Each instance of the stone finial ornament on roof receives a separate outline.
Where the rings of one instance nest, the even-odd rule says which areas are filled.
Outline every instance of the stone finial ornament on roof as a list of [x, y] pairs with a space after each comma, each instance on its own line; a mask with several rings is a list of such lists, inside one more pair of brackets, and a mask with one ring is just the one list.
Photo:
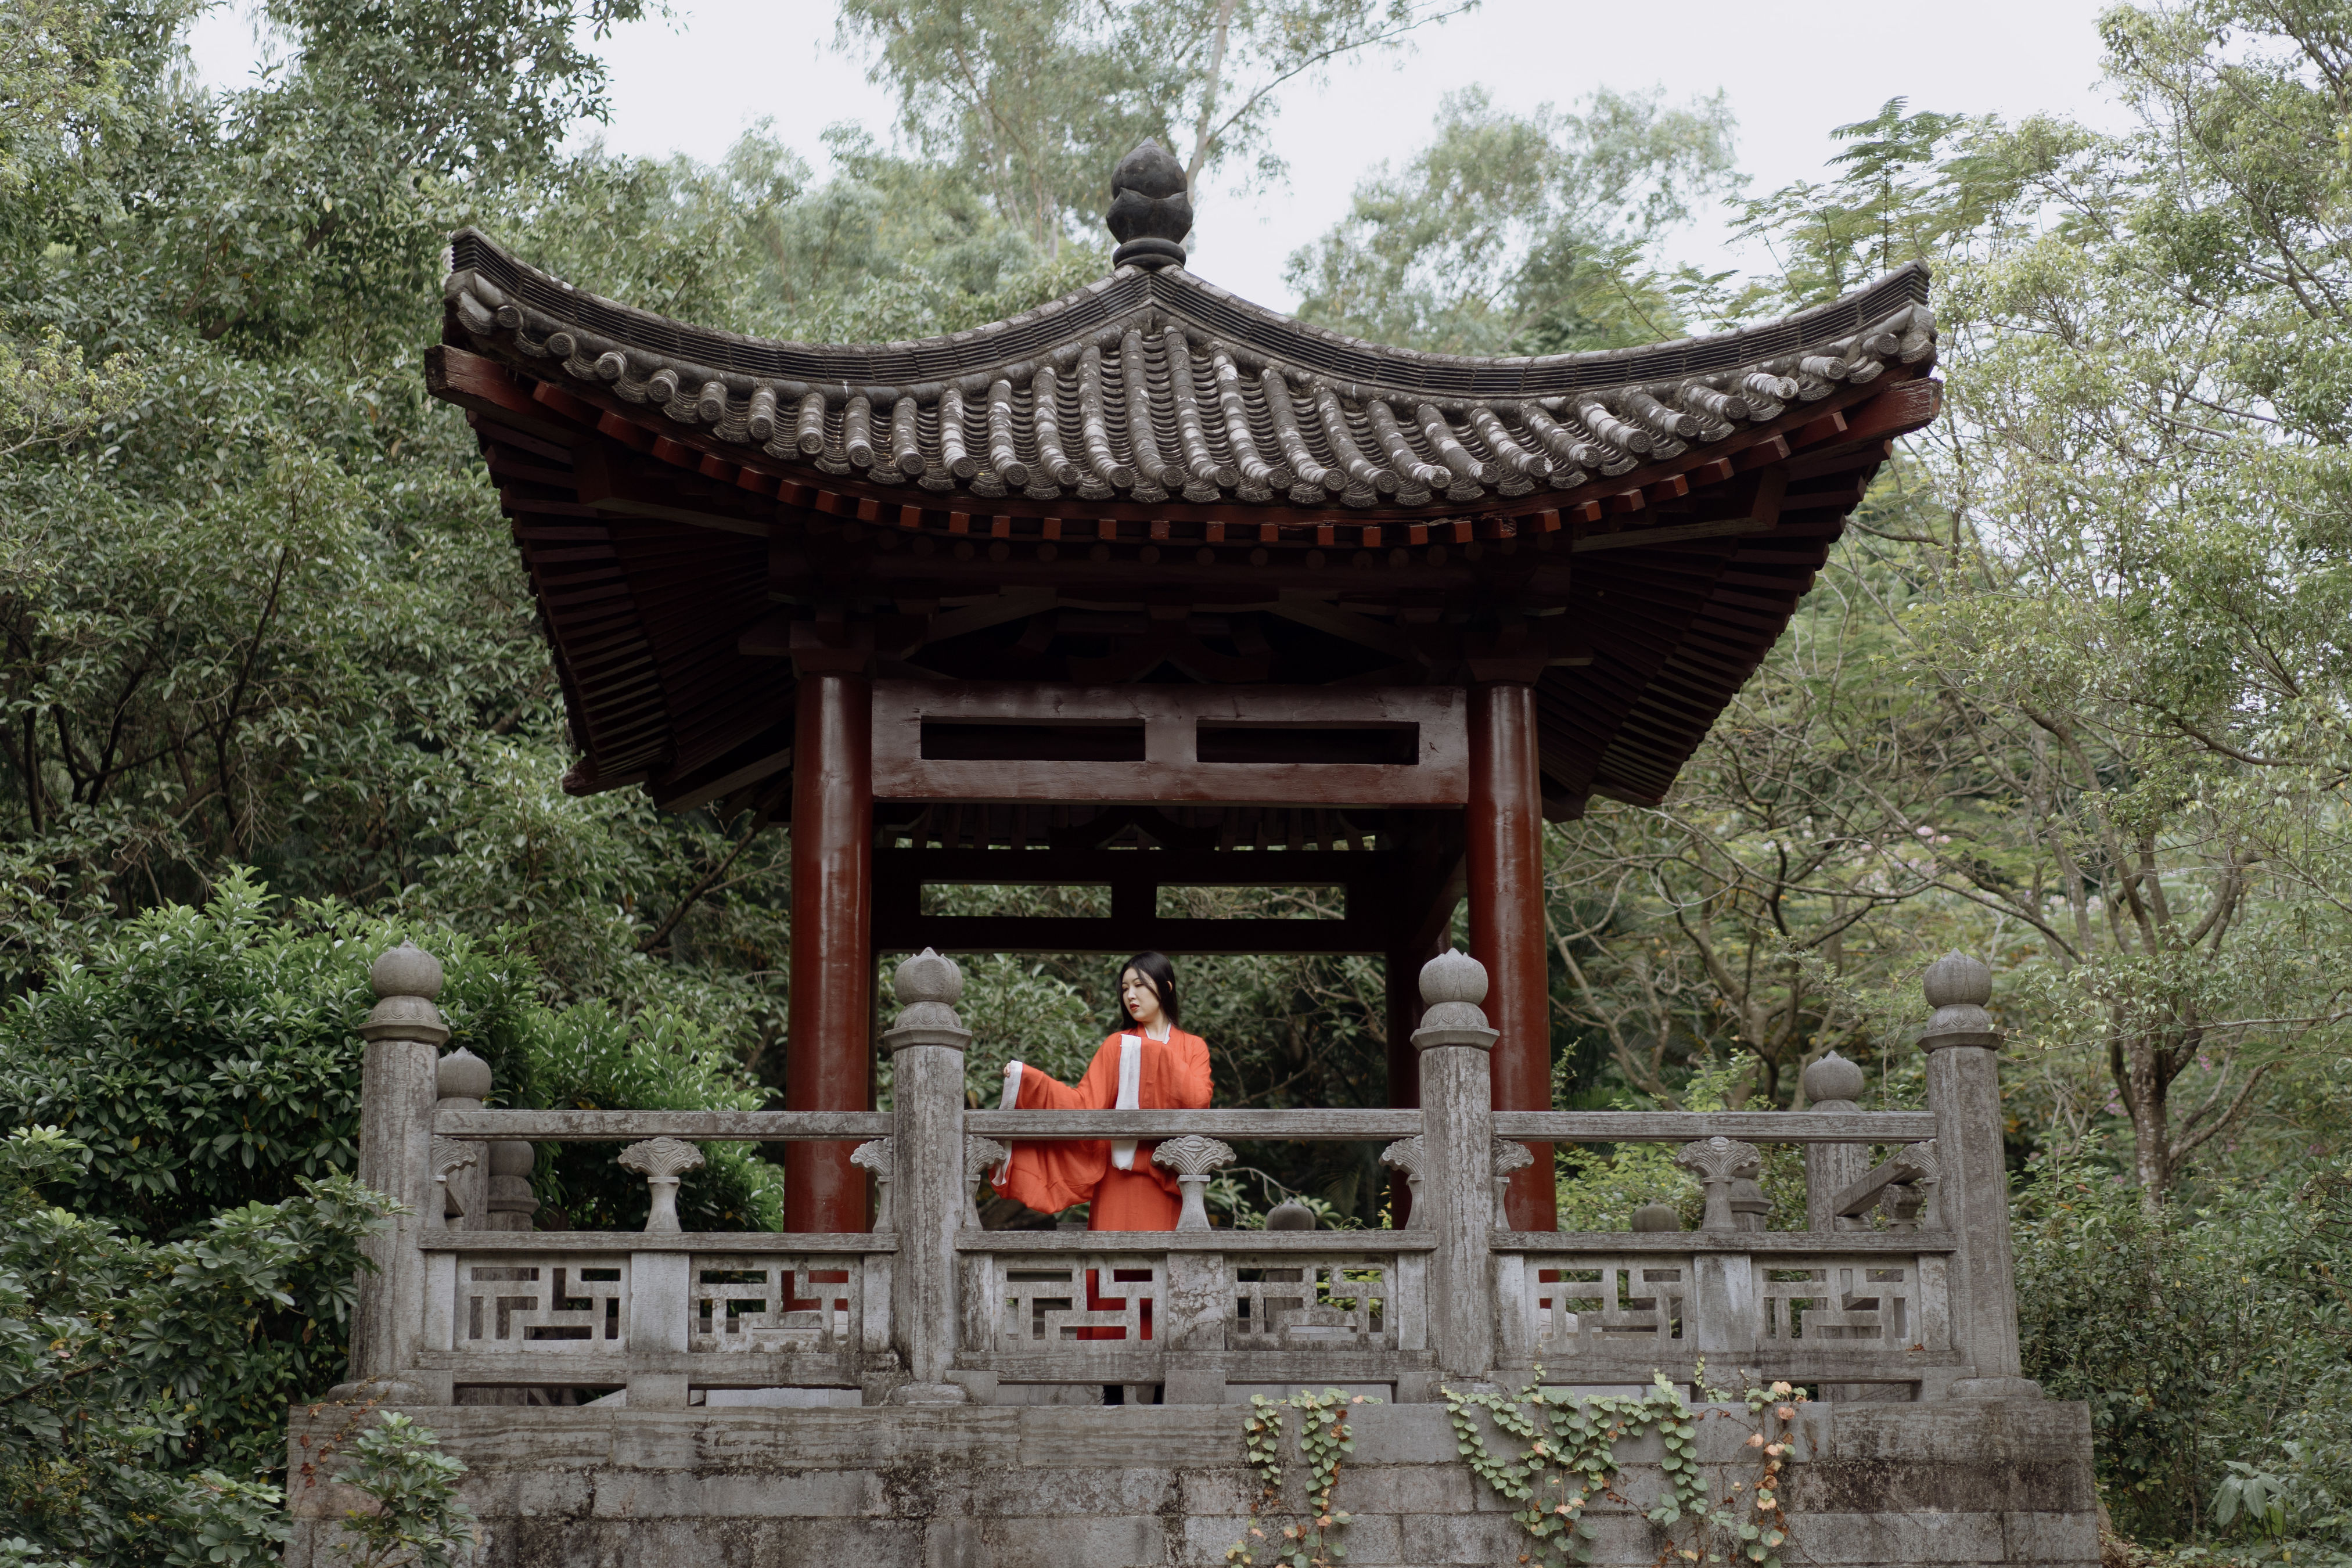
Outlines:
[[1132, 265], [1147, 269], [1183, 265], [1187, 256], [1181, 242], [1192, 228], [1193, 217], [1183, 165], [1155, 142], [1147, 139], [1122, 159], [1111, 176], [1112, 199], [1105, 222], [1120, 243], [1113, 257], [1114, 267]]

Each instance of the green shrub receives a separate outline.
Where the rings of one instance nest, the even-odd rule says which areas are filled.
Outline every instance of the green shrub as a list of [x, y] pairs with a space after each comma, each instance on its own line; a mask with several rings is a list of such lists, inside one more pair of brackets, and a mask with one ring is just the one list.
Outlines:
[[2352, 1276], [2352, 1238], [2340, 1172], [2288, 1172], [2258, 1184], [2216, 1186], [2202, 1205], [2150, 1212], [2093, 1147], [2079, 1158], [2039, 1163], [2016, 1213], [2017, 1273], [2024, 1369], [2053, 1396], [2090, 1405], [2101, 1490], [2120, 1531], [2147, 1543], [2235, 1540], [2254, 1550], [2266, 1542], [2304, 1563], [2352, 1548], [2352, 1368], [2346, 1360], [2352, 1323], [2342, 1282]]

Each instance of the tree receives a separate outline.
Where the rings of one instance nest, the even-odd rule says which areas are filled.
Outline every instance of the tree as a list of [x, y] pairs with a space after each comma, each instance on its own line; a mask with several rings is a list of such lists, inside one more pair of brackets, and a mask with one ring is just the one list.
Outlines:
[[1273, 178], [1282, 166], [1266, 150], [1282, 89], [1350, 56], [1403, 47], [1415, 31], [1469, 11], [1477, 0], [1138, 0], [1102, 7], [1066, 0], [845, 0], [841, 26], [844, 41], [873, 49], [872, 79], [889, 83], [898, 94], [903, 125], [929, 154], [982, 184], [1000, 214], [1041, 250], [1055, 256], [1066, 236], [1097, 231], [1110, 168], [1139, 141], [1154, 139], [1183, 158], [1189, 187], [1233, 161], [1257, 154], [1254, 178]]
[[1731, 117], [1720, 95], [1670, 110], [1660, 91], [1628, 96], [1602, 89], [1576, 114], [1544, 106], [1524, 118], [1496, 110], [1483, 90], [1470, 88], [1445, 99], [1432, 143], [1393, 177], [1384, 171], [1359, 186], [1348, 218], [1313, 246], [1293, 255], [1286, 273], [1307, 319], [1368, 339], [1445, 353], [1484, 354], [1545, 353], [1657, 341], [1675, 336], [1682, 324], [1672, 282], [1658, 271], [1657, 244], [1690, 218], [1697, 202], [1736, 189]]

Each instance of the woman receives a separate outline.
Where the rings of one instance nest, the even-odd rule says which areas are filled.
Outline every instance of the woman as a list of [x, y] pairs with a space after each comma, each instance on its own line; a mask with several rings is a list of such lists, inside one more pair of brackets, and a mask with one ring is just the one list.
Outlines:
[[[1002, 1108], [1026, 1110], [1204, 1110], [1212, 1100], [1210, 1065], [1204, 1041], [1176, 1027], [1179, 1005], [1173, 964], [1159, 952], [1138, 953], [1123, 967], [1118, 986], [1126, 1026], [1105, 1039], [1075, 1088], [1016, 1059], [1006, 1063]], [[1180, 1189], [1172, 1173], [1152, 1163], [1153, 1142], [1058, 1141], [1017, 1142], [992, 1181], [996, 1191], [1040, 1212], [1055, 1213], [1080, 1203], [1088, 1203], [1090, 1231], [1174, 1230], [1180, 1211]]]

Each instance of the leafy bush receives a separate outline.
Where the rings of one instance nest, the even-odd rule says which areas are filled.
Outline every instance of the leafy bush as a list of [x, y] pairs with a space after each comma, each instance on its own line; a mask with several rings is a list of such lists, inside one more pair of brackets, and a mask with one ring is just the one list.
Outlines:
[[[258, 879], [242, 870], [223, 881], [202, 909], [167, 904], [107, 931], [83, 963], [56, 968], [43, 989], [16, 997], [0, 1017], [0, 1126], [58, 1125], [79, 1153], [48, 1175], [65, 1204], [56, 1244], [119, 1228], [151, 1244], [184, 1243], [203, 1254], [226, 1236], [302, 1222], [312, 1194], [343, 1192], [356, 1161], [362, 1023], [373, 1001], [367, 967], [383, 949], [411, 938], [440, 958], [446, 976], [439, 1004], [452, 1037], [492, 1064], [499, 1103], [524, 1106], [755, 1108], [762, 1100], [708, 1032], [661, 1014], [625, 1017], [599, 1003], [554, 1011], [537, 1001], [533, 965], [488, 942], [320, 902], [278, 908]], [[341, 1312], [263, 1301], [235, 1354], [206, 1372], [191, 1370], [185, 1441], [274, 1468], [283, 1405], [342, 1380], [349, 1338]], [[611, 1145], [543, 1146], [536, 1181], [541, 1197], [582, 1226], [641, 1226], [649, 1203], [645, 1183], [614, 1166]], [[780, 1220], [781, 1172], [742, 1145], [713, 1145], [679, 1193], [685, 1224], [704, 1230], [772, 1228]], [[321, 1274], [298, 1298], [329, 1288]]]
[[54, 1128], [28, 1128], [0, 1140], [0, 1513], [17, 1535], [0, 1546], [0, 1563], [146, 1564], [272, 1563], [285, 1533], [278, 1488], [237, 1478], [276, 1461], [286, 1403], [341, 1365], [342, 1329], [354, 1297], [361, 1239], [386, 1221], [389, 1206], [342, 1173], [296, 1180], [299, 1194], [275, 1205], [249, 1205], [216, 1216], [188, 1238], [159, 1246], [123, 1235], [106, 1222], [46, 1205], [37, 1188], [71, 1189], [83, 1180], [89, 1151]]
[[373, 1507], [346, 1513], [342, 1553], [358, 1568], [452, 1568], [469, 1560], [476, 1539], [473, 1516], [457, 1494], [464, 1462], [439, 1450], [436, 1435], [398, 1413], [387, 1413], [353, 1443], [352, 1464], [337, 1478], [368, 1498]]
[[2352, 1221], [2340, 1169], [2285, 1173], [2262, 1184], [2217, 1186], [2202, 1206], [2150, 1211], [2093, 1146], [2082, 1157], [2040, 1163], [2017, 1213], [2018, 1284], [2025, 1369], [2053, 1397], [2089, 1403], [2102, 1491], [2119, 1530], [2145, 1542], [2232, 1538], [2252, 1549], [2291, 1550], [2295, 1563], [2352, 1549], [2352, 1368], [2345, 1354], [2352, 1326], [2344, 1284], [2352, 1258]]

